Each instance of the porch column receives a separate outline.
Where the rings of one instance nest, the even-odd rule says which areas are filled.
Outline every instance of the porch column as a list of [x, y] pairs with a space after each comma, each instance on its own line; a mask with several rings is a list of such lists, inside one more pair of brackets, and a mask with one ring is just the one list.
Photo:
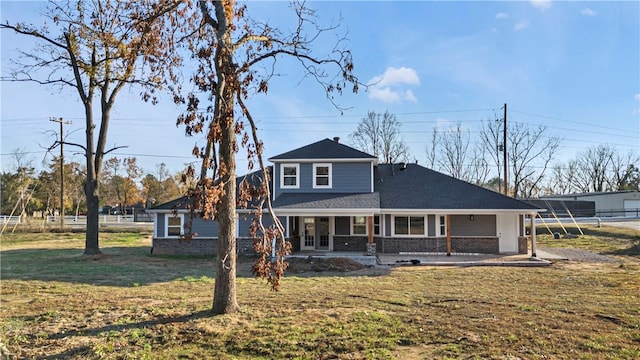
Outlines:
[[451, 254], [451, 240], [450, 221], [450, 216], [448, 213], [446, 216], [445, 226], [446, 228], [446, 242], [447, 252], [447, 256], [450, 256]]
[[530, 215], [531, 241], [532, 253], [532, 257], [537, 257], [536, 250], [536, 232], [535, 221], [536, 213], [531, 213]]
[[368, 255], [375, 255], [376, 253], [376, 245], [374, 242], [374, 225], [373, 216], [368, 216], [367, 219], [367, 225], [368, 241], [366, 246], [367, 254]]

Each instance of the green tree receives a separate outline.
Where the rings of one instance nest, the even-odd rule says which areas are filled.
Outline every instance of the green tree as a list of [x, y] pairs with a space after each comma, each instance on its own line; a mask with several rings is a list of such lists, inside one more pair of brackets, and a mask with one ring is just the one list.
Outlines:
[[[40, 28], [22, 23], [5, 21], [0, 27], [35, 39], [38, 43], [37, 47], [29, 52], [22, 52], [23, 57], [14, 60], [14, 70], [2, 79], [6, 81], [27, 81], [59, 89], [69, 88], [76, 93], [84, 109], [85, 123], [85, 144], [68, 143], [83, 149], [86, 165], [86, 178], [84, 190], [87, 204], [87, 228], [84, 254], [91, 255], [101, 253], [99, 242], [98, 214], [100, 203], [100, 173], [104, 157], [111, 151], [106, 145], [111, 113], [119, 93], [127, 85], [141, 86], [143, 99], [156, 102], [155, 91], [161, 88], [170, 70], [180, 61], [179, 54], [172, 49], [173, 43], [170, 16], [178, 17], [177, 9], [181, 2], [176, 0], [138, 1], [79, 1], [50, 1], [44, 14], [48, 17], [46, 24]], [[99, 117], [98, 122], [93, 118], [96, 112]], [[97, 107], [93, 101], [98, 98]]]
[[138, 167], [136, 157], [126, 158], [121, 160], [116, 157], [112, 157], [105, 161], [102, 173], [102, 179], [105, 190], [105, 199], [109, 205], [117, 204], [121, 213], [124, 214], [127, 207], [138, 203], [141, 199], [141, 194], [136, 182], [140, 177], [143, 171]]

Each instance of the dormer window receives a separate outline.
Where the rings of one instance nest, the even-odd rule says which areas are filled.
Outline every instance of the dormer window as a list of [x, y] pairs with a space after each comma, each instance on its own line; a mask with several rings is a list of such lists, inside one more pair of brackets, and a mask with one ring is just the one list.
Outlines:
[[299, 177], [299, 164], [281, 164], [281, 188], [299, 188], [300, 184]]
[[314, 176], [313, 188], [332, 188], [332, 177], [331, 171], [332, 169], [331, 164], [327, 163], [328, 164], [313, 164], [313, 178]]

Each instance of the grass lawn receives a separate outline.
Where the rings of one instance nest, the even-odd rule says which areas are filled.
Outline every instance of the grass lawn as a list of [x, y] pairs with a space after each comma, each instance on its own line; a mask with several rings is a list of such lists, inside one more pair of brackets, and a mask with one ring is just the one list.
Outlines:
[[212, 258], [149, 256], [150, 234], [124, 233], [101, 233], [101, 244], [106, 256], [95, 259], [82, 257], [83, 234], [7, 234], [1, 240], [1, 273], [0, 340], [15, 358], [136, 359], [176, 358], [193, 359], [397, 359], [463, 358], [534, 359], [640, 359], [640, 234], [625, 229], [601, 228], [577, 239], [553, 240], [552, 236], [540, 235], [539, 246], [575, 247], [614, 257], [619, 261], [606, 263], [561, 261], [549, 267], [438, 267], [418, 266], [336, 273], [297, 273], [286, 276], [280, 292], [272, 292], [266, 283], [252, 278], [248, 270], [251, 259], [241, 259], [237, 292], [243, 311], [233, 315], [210, 317], [214, 271]]

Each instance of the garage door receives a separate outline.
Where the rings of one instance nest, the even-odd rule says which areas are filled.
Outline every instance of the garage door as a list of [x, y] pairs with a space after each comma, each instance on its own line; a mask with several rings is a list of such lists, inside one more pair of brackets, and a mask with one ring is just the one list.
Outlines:
[[640, 200], [624, 200], [624, 204], [625, 214], [626, 217], [638, 217], [640, 214]]

